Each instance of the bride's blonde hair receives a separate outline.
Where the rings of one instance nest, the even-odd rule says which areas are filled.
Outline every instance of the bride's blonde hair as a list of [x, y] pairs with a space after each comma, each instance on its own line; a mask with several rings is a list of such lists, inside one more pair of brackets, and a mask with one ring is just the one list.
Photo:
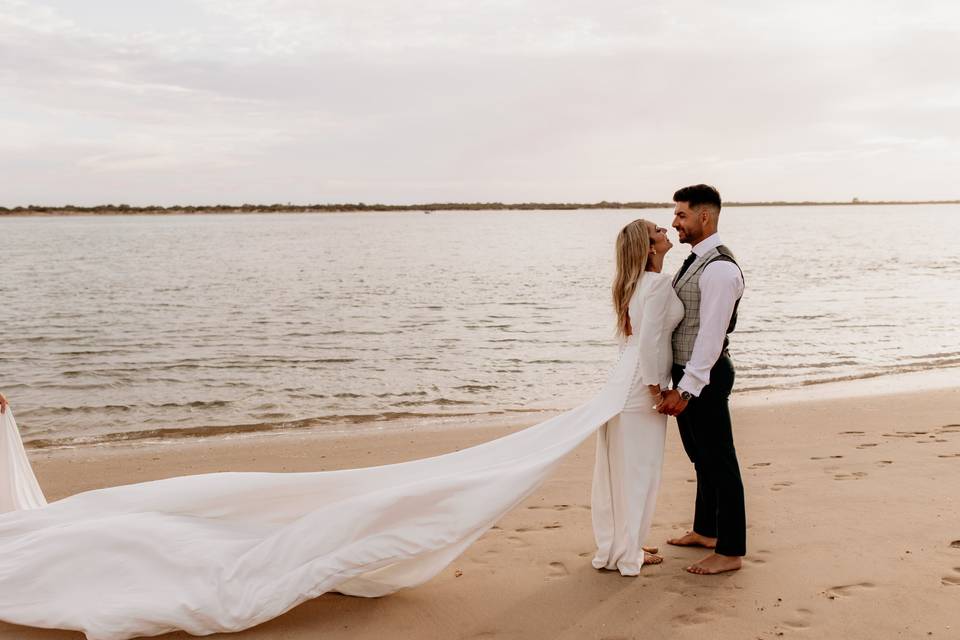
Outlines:
[[650, 241], [647, 220], [637, 219], [626, 225], [619, 233], [616, 240], [616, 272], [612, 288], [613, 305], [617, 316], [617, 336], [626, 337], [632, 334], [628, 308], [629, 302], [646, 268], [650, 250]]

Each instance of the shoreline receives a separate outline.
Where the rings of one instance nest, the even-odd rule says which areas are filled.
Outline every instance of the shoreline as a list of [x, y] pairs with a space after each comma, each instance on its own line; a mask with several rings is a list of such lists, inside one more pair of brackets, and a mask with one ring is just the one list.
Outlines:
[[[747, 497], [748, 551], [743, 571], [719, 576], [690, 576], [682, 567], [702, 556], [702, 551], [664, 546], [664, 539], [688, 529], [694, 494], [693, 469], [682, 450], [673, 419], [669, 421], [661, 492], [648, 543], [660, 545], [666, 559], [663, 565], [646, 567], [636, 579], [591, 569], [589, 560], [593, 547], [589, 509], [594, 443], [592, 438], [567, 457], [553, 476], [436, 577], [419, 587], [375, 600], [328, 594], [307, 602], [272, 621], [241, 633], [210, 636], [240, 640], [343, 638], [545, 638], [569, 640], [635, 637], [689, 640], [709, 635], [727, 639], [798, 637], [872, 639], [878, 637], [953, 637], [959, 624], [954, 605], [960, 592], [960, 526], [955, 488], [960, 480], [960, 390], [954, 388], [826, 399], [810, 395], [802, 399], [733, 404], [734, 428]], [[382, 465], [462, 449], [514, 431], [518, 427], [501, 425], [427, 431], [411, 428], [359, 434], [288, 434], [284, 436], [180, 441], [175, 445], [98, 447], [29, 452], [40, 483], [51, 501], [84, 490], [187, 474], [230, 471], [302, 472]], [[80, 633], [35, 630], [0, 623], [1, 640], [80, 640]], [[160, 636], [168, 640], [188, 640], [185, 632]]]
[[[519, 428], [530, 426], [573, 408], [562, 409], [543, 408], [522, 411], [416, 416], [397, 419], [378, 419], [359, 415], [358, 419], [327, 422], [315, 417], [278, 423], [258, 423], [205, 427], [162, 428], [145, 431], [121, 432], [71, 438], [36, 438], [23, 441], [28, 452], [127, 446], [169, 446], [179, 442], [262, 437], [281, 437], [298, 434], [308, 436], [342, 436], [387, 433], [398, 430], [412, 429], [419, 433], [461, 429], [506, 427]], [[778, 404], [798, 402], [814, 399], [832, 399], [855, 398], [893, 394], [903, 389], [918, 391], [935, 391], [958, 387], [956, 380], [960, 378], [960, 365], [929, 370], [898, 372], [812, 383], [793, 387], [754, 388], [733, 392], [731, 406], [756, 406], [768, 403]]]
[[[257, 214], [272, 213], [417, 213], [487, 211], [539, 211], [672, 209], [673, 202], [601, 202], [592, 203], [435, 203], [400, 205], [350, 203], [297, 205], [230, 205], [162, 206], [98, 205], [86, 207], [29, 205], [9, 208], [0, 206], [0, 219], [7, 217], [133, 216]], [[783, 207], [952, 205], [960, 204], [960, 200], [915, 200], [873, 201], [856, 199], [852, 201], [764, 201], [724, 202], [723, 207]]]

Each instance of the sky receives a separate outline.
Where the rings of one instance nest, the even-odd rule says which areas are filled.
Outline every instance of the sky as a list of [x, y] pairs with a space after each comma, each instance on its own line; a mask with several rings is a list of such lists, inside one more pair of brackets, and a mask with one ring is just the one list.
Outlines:
[[726, 200], [960, 199], [960, 4], [951, 0], [662, 1], [474, 0], [404, 2], [380, 0], [0, 0], [0, 205], [341, 203], [668, 201], [679, 186], [702, 182], [717, 185]]

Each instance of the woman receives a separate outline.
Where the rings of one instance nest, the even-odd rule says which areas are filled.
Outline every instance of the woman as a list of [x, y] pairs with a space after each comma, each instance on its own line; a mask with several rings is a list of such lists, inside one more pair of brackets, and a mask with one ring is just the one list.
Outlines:
[[[477, 446], [432, 458], [371, 468], [309, 473], [217, 473], [178, 477], [81, 493], [37, 508], [16, 508], [0, 515], [0, 620], [32, 626], [81, 630], [92, 640], [122, 640], [180, 629], [198, 635], [246, 629], [277, 616], [304, 601], [330, 591], [365, 597], [381, 596], [428, 581], [541, 484], [567, 455], [605, 424], [598, 476], [609, 481], [597, 489], [599, 559], [628, 573], [639, 568], [633, 540], [641, 540], [653, 506], [662, 442], [663, 419], [646, 415], [669, 367], [662, 367], [662, 342], [672, 329], [669, 282], [656, 271], [669, 245], [661, 230], [642, 220], [628, 225], [619, 241], [616, 307], [625, 341], [606, 383], [591, 401], [532, 427]], [[17, 438], [0, 438], [0, 476], [22, 484], [29, 465]], [[5, 432], [16, 435], [13, 412], [8, 406], [3, 417]]]
[[616, 242], [617, 272], [612, 289], [613, 305], [617, 315], [617, 333], [623, 350], [637, 350], [638, 365], [633, 384], [620, 413], [599, 429], [592, 492], [592, 516], [597, 549], [592, 565], [598, 569], [618, 570], [625, 576], [638, 575], [642, 564], [659, 564], [662, 558], [641, 548], [642, 541], [649, 531], [659, 486], [667, 417], [654, 409], [669, 382], [672, 360], [671, 333], [683, 316], [683, 306], [672, 289], [670, 276], [661, 273], [664, 257], [672, 246], [664, 229], [640, 218], [621, 229]]

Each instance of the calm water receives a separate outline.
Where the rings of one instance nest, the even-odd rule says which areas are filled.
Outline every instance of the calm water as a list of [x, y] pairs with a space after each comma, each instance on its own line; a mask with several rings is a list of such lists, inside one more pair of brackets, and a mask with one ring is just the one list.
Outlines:
[[[498, 212], [24, 218], [0, 218], [0, 389], [13, 401], [25, 440], [114, 439], [119, 432], [142, 438], [159, 430], [234, 431], [239, 424], [297, 428], [456, 415], [467, 421], [516, 412], [571, 407], [593, 395], [616, 355], [608, 297], [614, 235], [623, 224], [639, 215], [668, 226], [670, 211]], [[731, 350], [738, 367], [738, 390], [792, 386], [901, 371], [960, 366], [960, 251], [960, 206], [724, 209], [720, 234], [739, 257], [748, 284]], [[666, 270], [675, 271], [689, 249], [679, 244], [668, 256]]]

